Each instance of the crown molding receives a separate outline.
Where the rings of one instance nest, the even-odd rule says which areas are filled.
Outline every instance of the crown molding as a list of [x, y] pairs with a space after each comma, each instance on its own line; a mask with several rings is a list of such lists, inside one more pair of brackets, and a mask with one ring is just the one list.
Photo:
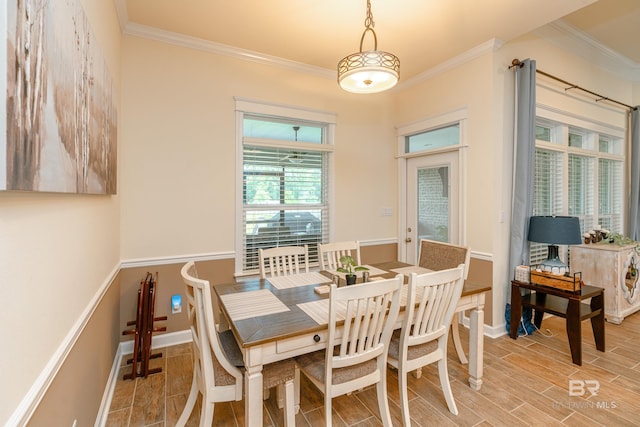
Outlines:
[[504, 43], [501, 39], [493, 38], [471, 49], [421, 73], [404, 82], [398, 84], [397, 89], [404, 89], [419, 83], [433, 78], [450, 70], [461, 66], [473, 60], [489, 53], [497, 51]]
[[314, 66], [269, 55], [254, 51], [239, 48], [184, 35], [147, 26], [128, 22], [123, 26], [121, 21], [121, 26], [123, 34], [134, 36], [207, 52], [266, 65], [283, 67], [295, 71], [315, 75], [326, 78], [335, 79], [336, 71]]
[[610, 73], [625, 80], [635, 83], [640, 83], [640, 64], [604, 45], [595, 39], [564, 21], [565, 20], [557, 20], [533, 31], [534, 33], [541, 38], [557, 46], [563, 50], [573, 53], [589, 62]]

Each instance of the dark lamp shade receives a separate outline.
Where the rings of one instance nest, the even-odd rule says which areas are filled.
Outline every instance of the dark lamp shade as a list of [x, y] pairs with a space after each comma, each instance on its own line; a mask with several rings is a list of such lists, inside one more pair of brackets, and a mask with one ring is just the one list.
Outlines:
[[551, 244], [552, 245], [565, 245], [582, 244], [582, 239], [578, 217], [560, 216], [531, 216], [529, 226], [528, 240], [534, 242]]

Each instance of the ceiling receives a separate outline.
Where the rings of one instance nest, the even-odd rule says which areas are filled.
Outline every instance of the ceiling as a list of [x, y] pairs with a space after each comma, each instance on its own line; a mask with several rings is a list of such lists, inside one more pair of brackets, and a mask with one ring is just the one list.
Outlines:
[[[599, 55], [605, 58], [594, 62], [606, 64], [614, 62], [610, 69], [619, 72], [622, 67], [628, 71], [625, 78], [640, 82], [640, 0], [396, 0], [371, 0], [378, 50], [390, 51], [401, 59], [401, 81], [410, 79], [484, 46], [491, 49], [532, 31], [589, 58]], [[123, 32], [178, 43], [257, 60], [284, 63], [329, 75], [334, 74], [339, 60], [359, 50], [366, 12], [366, 0], [114, 0]], [[369, 32], [364, 40], [363, 50], [372, 50], [375, 44]]]

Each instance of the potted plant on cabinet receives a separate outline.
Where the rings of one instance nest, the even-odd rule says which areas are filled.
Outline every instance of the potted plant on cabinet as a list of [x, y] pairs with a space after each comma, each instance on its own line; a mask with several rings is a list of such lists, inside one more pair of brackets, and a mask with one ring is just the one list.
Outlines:
[[367, 267], [357, 266], [355, 260], [350, 255], [345, 255], [340, 258], [341, 267], [337, 268], [337, 271], [345, 273], [345, 279], [347, 285], [352, 285], [356, 283], [357, 276], [356, 276], [355, 272], [360, 271], [367, 271], [368, 269]]

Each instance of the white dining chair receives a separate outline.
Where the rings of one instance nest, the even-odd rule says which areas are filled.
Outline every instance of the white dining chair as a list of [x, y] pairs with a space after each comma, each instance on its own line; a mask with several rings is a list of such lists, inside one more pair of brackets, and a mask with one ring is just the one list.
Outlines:
[[[444, 242], [436, 241], [425, 239], [420, 240], [419, 266], [436, 271], [445, 269], [454, 268], [460, 264], [464, 264], [464, 281], [468, 277], [470, 258], [470, 249], [467, 247]], [[468, 360], [464, 352], [459, 332], [459, 328], [458, 315], [454, 315], [451, 326], [451, 334], [456, 352], [461, 363], [466, 364]], [[420, 375], [420, 369], [416, 373], [419, 378]]]
[[359, 241], [344, 241], [342, 242], [337, 242], [322, 244], [318, 244], [318, 252], [322, 270], [337, 270], [337, 268], [341, 267], [340, 258], [347, 255], [352, 257], [356, 261], [356, 265], [361, 266], [360, 247]]
[[[358, 390], [376, 383], [378, 405], [381, 419], [384, 426], [391, 426], [391, 418], [388, 405], [386, 380], [388, 345], [398, 316], [403, 276], [399, 274], [395, 278], [371, 282], [365, 284], [339, 288], [334, 284], [330, 286], [327, 349], [300, 356], [296, 359], [302, 373], [324, 394], [325, 426], [332, 426], [332, 398]], [[343, 325], [340, 337], [339, 333], [339, 325]]]
[[[198, 395], [202, 395], [200, 422], [199, 427], [209, 427], [213, 424], [214, 403], [241, 400], [243, 396], [243, 378], [244, 374], [242, 353], [230, 329], [220, 333], [214, 321], [213, 312], [212, 290], [209, 281], [198, 278], [195, 262], [191, 261], [182, 266], [181, 273], [184, 283], [191, 332], [194, 363], [192, 385], [183, 411], [175, 426], [181, 427], [186, 424], [195, 406]], [[294, 392], [295, 362], [292, 358], [266, 365], [262, 371], [264, 388], [270, 388], [281, 384], [285, 385], [285, 425], [293, 427], [295, 423]]]
[[409, 277], [406, 306], [401, 329], [394, 331], [389, 346], [388, 364], [398, 369], [400, 401], [404, 426], [409, 427], [411, 423], [409, 409], [407, 377], [410, 371], [437, 362], [440, 382], [449, 411], [457, 416], [458, 412], [450, 385], [447, 364], [447, 347], [448, 333], [457, 303], [462, 291], [465, 266], [461, 265], [456, 268], [432, 272], [419, 275], [412, 273]]
[[309, 266], [308, 245], [302, 246], [286, 246], [263, 249], [259, 249], [259, 265], [261, 278], [264, 279], [268, 277], [283, 276], [309, 272]]

